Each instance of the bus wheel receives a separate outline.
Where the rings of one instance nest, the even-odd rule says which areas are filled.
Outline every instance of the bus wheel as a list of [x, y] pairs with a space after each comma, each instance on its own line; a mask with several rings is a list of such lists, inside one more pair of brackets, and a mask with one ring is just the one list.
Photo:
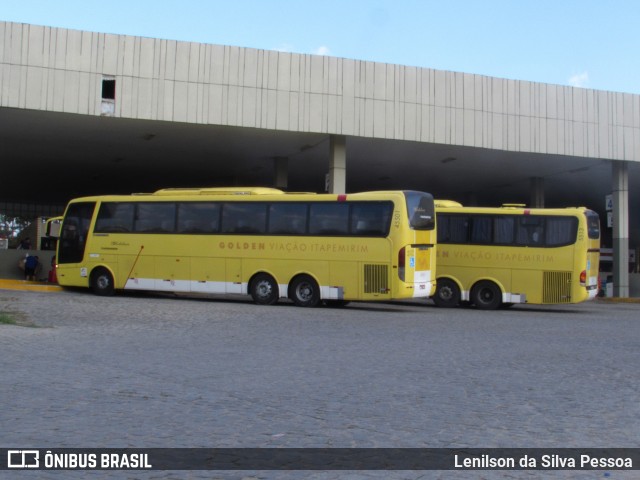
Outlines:
[[497, 309], [502, 302], [502, 294], [500, 288], [494, 283], [490, 281], [480, 281], [471, 289], [471, 301], [478, 309], [489, 310]]
[[254, 302], [263, 305], [272, 305], [276, 303], [279, 297], [278, 286], [273, 277], [264, 273], [260, 273], [254, 277], [254, 278], [251, 282], [250, 293]]
[[320, 302], [320, 290], [316, 281], [311, 277], [307, 275], [300, 275], [291, 282], [289, 289], [289, 294], [290, 298], [297, 306], [306, 307], [316, 307]]
[[437, 280], [437, 285], [435, 294], [433, 300], [436, 306], [443, 308], [448, 308], [457, 307], [459, 304], [461, 296], [460, 290], [457, 284], [453, 280], [447, 279]]
[[113, 278], [111, 274], [107, 269], [103, 268], [99, 268], [92, 271], [90, 278], [90, 287], [96, 295], [105, 296], [109, 296], [114, 294], [114, 283]]

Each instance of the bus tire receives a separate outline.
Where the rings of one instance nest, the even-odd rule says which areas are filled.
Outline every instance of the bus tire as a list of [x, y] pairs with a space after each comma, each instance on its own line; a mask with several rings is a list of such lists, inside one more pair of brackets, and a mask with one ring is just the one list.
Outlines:
[[451, 308], [456, 307], [459, 305], [461, 297], [461, 293], [459, 288], [455, 281], [445, 278], [437, 280], [436, 291], [433, 300], [436, 306], [443, 308]]
[[90, 278], [90, 287], [94, 294], [101, 296], [110, 296], [114, 294], [115, 290], [113, 277], [108, 269], [104, 268], [97, 268], [92, 271]]
[[494, 310], [501, 306], [502, 300], [502, 293], [500, 288], [493, 282], [484, 280], [477, 283], [471, 290], [471, 301], [478, 309], [487, 310]]
[[290, 283], [289, 292], [289, 297], [297, 306], [306, 307], [315, 307], [319, 305], [320, 301], [320, 290], [316, 281], [311, 277], [307, 275], [300, 275], [292, 279], [294, 280]]
[[250, 293], [254, 302], [261, 305], [273, 305], [278, 301], [279, 293], [278, 285], [274, 278], [270, 275], [265, 273], [260, 273], [255, 275], [250, 284]]

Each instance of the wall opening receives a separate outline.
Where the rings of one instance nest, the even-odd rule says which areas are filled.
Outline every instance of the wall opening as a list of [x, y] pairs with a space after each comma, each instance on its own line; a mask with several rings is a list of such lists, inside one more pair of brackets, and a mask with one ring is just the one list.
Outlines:
[[102, 100], [115, 100], [115, 79], [104, 78], [102, 82]]
[[101, 100], [102, 98], [101, 109], [101, 116], [113, 116], [115, 112], [115, 104], [116, 82], [115, 78], [111, 77], [103, 77], [102, 83]]

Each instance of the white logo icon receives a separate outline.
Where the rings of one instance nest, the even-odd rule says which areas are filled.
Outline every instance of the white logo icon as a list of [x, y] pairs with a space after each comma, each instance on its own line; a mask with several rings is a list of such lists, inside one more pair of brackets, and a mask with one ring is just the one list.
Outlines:
[[39, 468], [39, 450], [8, 450], [7, 455], [7, 464], [8, 468]]

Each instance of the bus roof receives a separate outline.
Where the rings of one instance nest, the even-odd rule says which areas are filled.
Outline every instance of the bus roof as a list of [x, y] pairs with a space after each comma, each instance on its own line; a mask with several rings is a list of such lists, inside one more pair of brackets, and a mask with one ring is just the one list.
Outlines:
[[493, 214], [500, 214], [513, 213], [526, 215], [531, 214], [555, 214], [559, 215], [571, 213], [588, 211], [589, 209], [583, 206], [573, 207], [575, 206], [560, 208], [530, 208], [523, 204], [514, 204], [508, 203], [498, 207], [464, 206], [458, 202], [449, 200], [436, 199], [434, 203], [437, 210], [444, 211], [449, 211], [458, 213], [463, 212]]
[[[296, 201], [314, 197], [322, 201], [344, 201], [350, 199], [373, 199], [397, 197], [401, 197], [410, 191], [395, 190], [383, 191], [368, 191], [343, 194], [329, 193], [297, 192], [286, 192], [279, 189], [267, 187], [206, 187], [202, 188], [167, 188], [148, 193], [112, 194], [89, 196], [71, 199], [72, 202], [97, 201], [113, 201], [117, 202], [130, 201], [144, 202], [151, 201], [181, 200], [185, 201], [192, 200], [197, 201], [205, 197], [212, 200], [218, 197], [232, 196], [238, 198], [259, 200], [268, 196], [270, 200], [277, 199]], [[419, 192], [427, 195], [431, 195], [425, 192]]]
[[208, 187], [206, 188], [170, 188], [162, 189], [152, 193], [152, 195], [161, 196], [194, 195], [253, 195], [276, 194], [284, 194], [285, 192], [278, 189], [266, 187]]
[[437, 199], [435, 200], [434, 200], [436, 209], [437, 208], [443, 208], [460, 207], [464, 207], [458, 202], [450, 200], [445, 200]]

